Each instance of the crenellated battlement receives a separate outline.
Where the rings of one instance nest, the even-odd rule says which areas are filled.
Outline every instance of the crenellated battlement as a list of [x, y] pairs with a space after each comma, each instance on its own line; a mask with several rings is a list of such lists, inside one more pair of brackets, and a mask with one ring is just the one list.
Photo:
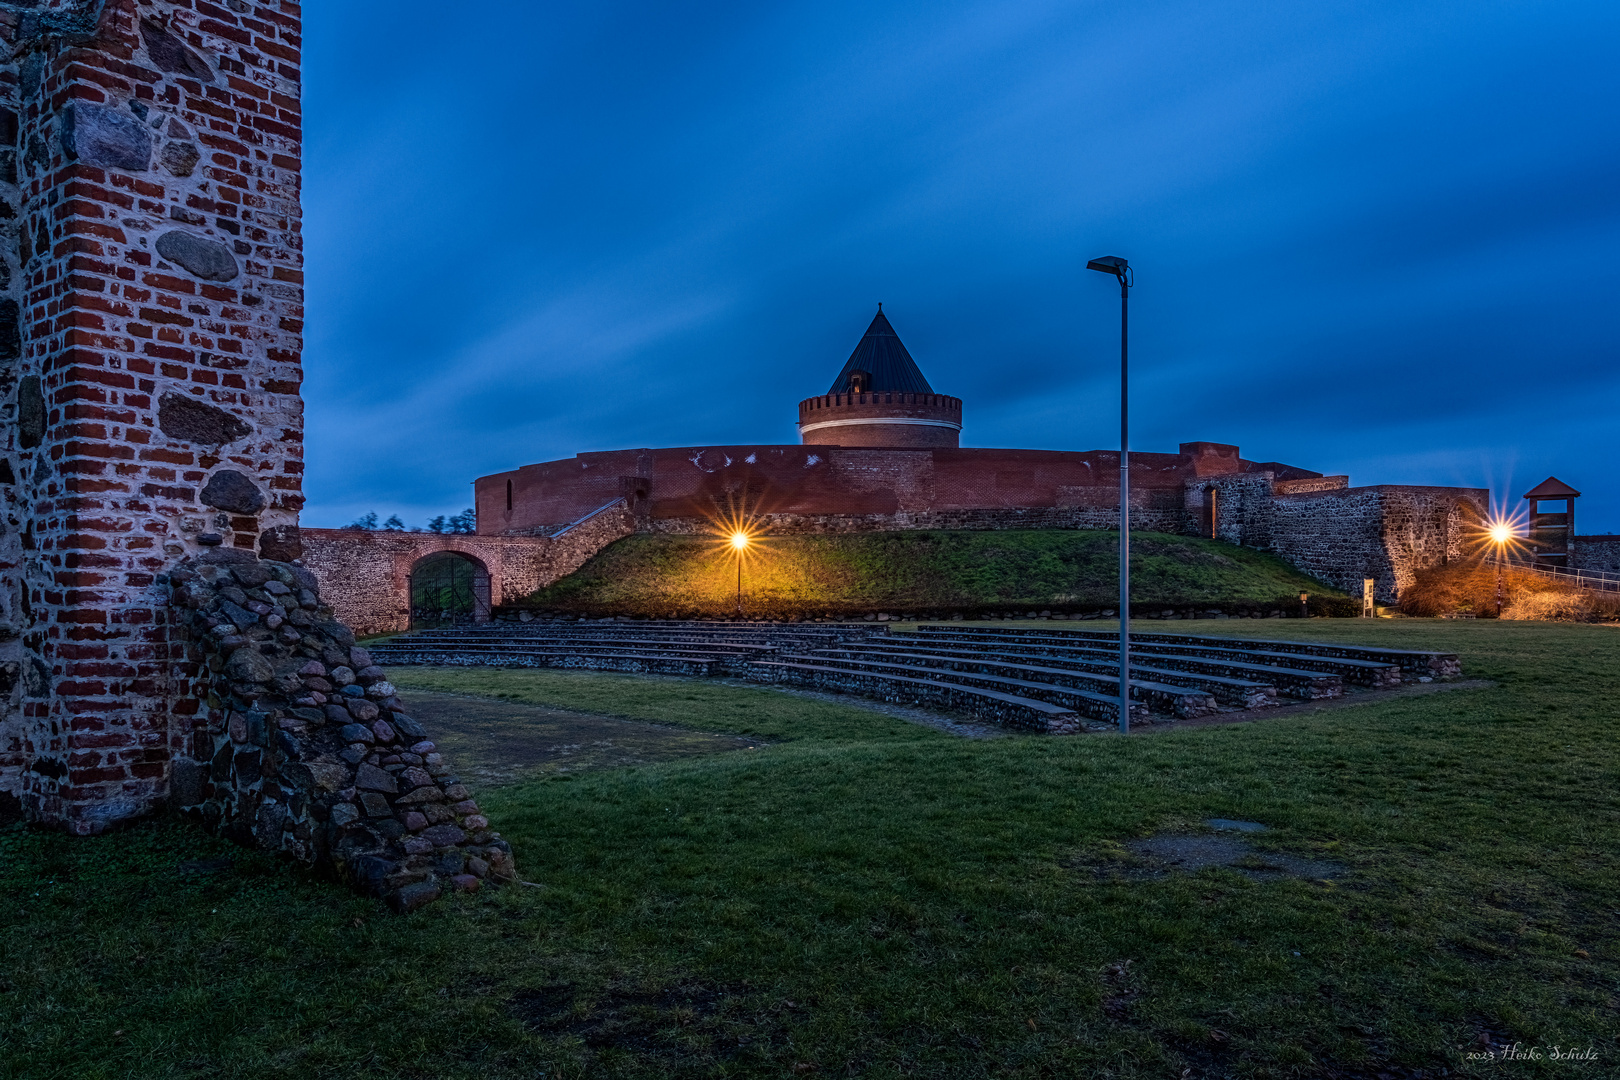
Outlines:
[[799, 403], [799, 411], [802, 423], [809, 415], [820, 410], [844, 407], [867, 406], [883, 407], [894, 406], [906, 406], [953, 411], [959, 416], [962, 408], [961, 400], [947, 395], [894, 393], [863, 393], [859, 394], [827, 394], [805, 399]]

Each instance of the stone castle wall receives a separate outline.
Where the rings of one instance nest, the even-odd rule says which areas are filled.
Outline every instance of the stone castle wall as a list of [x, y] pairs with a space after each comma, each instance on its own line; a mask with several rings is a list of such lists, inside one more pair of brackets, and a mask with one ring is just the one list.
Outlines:
[[1620, 535], [1589, 535], [1574, 537], [1571, 563], [1574, 567], [1584, 570], [1614, 573], [1620, 573]]
[[147, 810], [166, 795], [171, 756], [186, 743], [202, 705], [183, 683], [184, 653], [167, 639], [161, 573], [209, 548], [294, 554], [302, 472], [299, 15], [297, 4], [275, 0], [214, 5], [174, 0], [58, 0], [48, 4], [8, 4], [0, 17], [0, 367], [6, 424], [0, 466], [6, 528], [0, 542], [0, 668], [7, 693], [0, 728], [0, 786], [19, 795], [32, 816], [84, 833]]
[[[481, 478], [475, 485], [480, 535], [541, 532], [601, 499], [622, 495], [632, 503], [643, 531], [686, 534], [714, 532], [741, 518], [771, 532], [843, 532], [909, 529], [1119, 528], [1119, 455], [1113, 451], [1066, 452], [1001, 449], [924, 449], [809, 446], [739, 446], [653, 449], [586, 454]], [[1373, 577], [1378, 598], [1391, 603], [1419, 569], [1460, 556], [1488, 505], [1488, 493], [1478, 489], [1391, 486], [1351, 488], [1345, 476], [1328, 476], [1276, 462], [1242, 460], [1235, 445], [1202, 442], [1182, 444], [1179, 454], [1131, 454], [1131, 504], [1134, 529], [1216, 537], [1235, 544], [1271, 551], [1333, 586], [1358, 595], [1364, 578]]]
[[[925, 449], [760, 445], [643, 449], [584, 454], [480, 478], [474, 483], [480, 535], [540, 533], [578, 518], [610, 500], [636, 493], [640, 512], [653, 521], [709, 517], [783, 515], [811, 518], [1081, 508], [1101, 510], [1118, 506], [1118, 452], [1101, 450], [1081, 452], [1008, 449]], [[1185, 481], [1214, 467], [1227, 474], [1268, 472], [1280, 479], [1314, 478], [1319, 474], [1281, 464], [1242, 461], [1235, 447], [1188, 443], [1181, 454], [1132, 453], [1133, 508], [1180, 510]]]
[[455, 552], [475, 566], [475, 591], [486, 590], [491, 607], [514, 601], [574, 571], [599, 550], [636, 529], [629, 505], [621, 500], [553, 536], [492, 536], [357, 530], [302, 530], [303, 564], [322, 582], [323, 594], [340, 620], [362, 635], [405, 630], [410, 624], [409, 579], [414, 567], [424, 559], [439, 552]]

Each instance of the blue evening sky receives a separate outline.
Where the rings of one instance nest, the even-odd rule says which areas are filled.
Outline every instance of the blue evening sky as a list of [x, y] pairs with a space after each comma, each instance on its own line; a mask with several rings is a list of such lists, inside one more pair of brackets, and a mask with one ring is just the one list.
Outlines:
[[305, 9], [308, 526], [338, 526], [371, 509], [416, 524], [470, 505], [473, 477], [583, 451], [645, 446], [796, 442], [796, 401], [827, 389], [880, 302], [936, 390], [965, 399], [964, 445], [1080, 449], [1117, 446], [1118, 289], [1082, 267], [1090, 255], [1123, 254], [1139, 269], [1132, 303], [1133, 447], [1171, 453], [1182, 440], [1237, 442], [1245, 455], [1376, 482], [1488, 486], [1511, 502], [1550, 473], [1581, 489], [1579, 532], [1620, 532], [1620, 370], [1615, 306], [1620, 273], [1620, 6], [1605, 2], [1250, 0], [964, 3], [510, 1], [472, 6], [404, 0], [320, 0]]

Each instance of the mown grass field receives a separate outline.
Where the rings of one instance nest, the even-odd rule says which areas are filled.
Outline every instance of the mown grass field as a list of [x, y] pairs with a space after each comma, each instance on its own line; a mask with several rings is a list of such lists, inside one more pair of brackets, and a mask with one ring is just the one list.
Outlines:
[[[561, 672], [395, 669], [401, 685], [467, 691], [762, 738], [759, 749], [480, 791], [483, 806], [514, 845], [525, 885], [446, 900], [407, 918], [166, 820], [83, 841], [11, 826], [0, 832], [0, 1074], [9, 1077], [1219, 1077], [1620, 1076], [1620, 801], [1616, 787], [1620, 628], [1522, 623], [1317, 620], [1177, 625], [1176, 629], [1454, 648], [1469, 675], [1497, 684], [1251, 723], [1142, 736], [1022, 737], [971, 742], [839, 704], [714, 683]], [[1335, 880], [1251, 880], [1229, 869], [1135, 881], [1097, 872], [1131, 838], [1197, 829], [1212, 815], [1268, 823], [1256, 846], [1339, 863]], [[1542, 1059], [1494, 1063], [1468, 1056], [1515, 1041]], [[179, 866], [221, 856], [235, 866], [212, 874]], [[1596, 1060], [1552, 1061], [1551, 1047], [1592, 1052]]]
[[[743, 556], [743, 603], [748, 614], [830, 616], [886, 611], [897, 614], [931, 612], [1094, 611], [1117, 606], [1118, 532], [1061, 530], [925, 531], [760, 537]], [[732, 614], [736, 609], [737, 553], [718, 537], [635, 535], [612, 544], [575, 573], [525, 599], [523, 606], [581, 614], [679, 617]], [[1297, 594], [1342, 595], [1272, 555], [1217, 541], [1165, 534], [1133, 533], [1133, 604], [1246, 606], [1265, 605], [1297, 608]]]

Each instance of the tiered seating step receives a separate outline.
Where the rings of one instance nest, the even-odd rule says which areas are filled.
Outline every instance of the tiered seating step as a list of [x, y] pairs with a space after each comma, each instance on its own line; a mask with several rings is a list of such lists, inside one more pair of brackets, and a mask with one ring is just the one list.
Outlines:
[[[1118, 719], [1118, 697], [1094, 691], [1008, 677], [962, 671], [950, 671], [869, 659], [858, 654], [848, 659], [827, 656], [822, 650], [812, 654], [781, 655], [780, 661], [839, 671], [860, 672], [886, 676], [914, 678], [972, 688], [994, 690], [1004, 694], [1056, 704], [1097, 720]], [[1150, 716], [1147, 706], [1132, 702], [1132, 719], [1148, 723]]]
[[[1219, 650], [1199, 649], [1181, 652], [1167, 646], [1156, 649], [1149, 647], [1138, 651], [1134, 633], [1132, 639], [1133, 670], [1138, 658], [1158, 669], [1178, 670], [1199, 676], [1214, 675], [1268, 684], [1293, 696], [1311, 700], [1337, 697], [1343, 694], [1343, 680], [1339, 674], [1294, 665], [1284, 666], [1235, 659]], [[1117, 671], [1117, 645], [1106, 647], [1095, 641], [1067, 641], [1043, 636], [1017, 637], [968, 631], [959, 633], [917, 635], [924, 647], [940, 640], [970, 646], [994, 645], [1000, 649], [1041, 656], [1084, 656], [1110, 665]]]
[[[929, 677], [955, 680], [960, 673], [1005, 677], [1033, 688], [1051, 686], [1064, 690], [1084, 691], [1090, 696], [1117, 702], [1117, 664], [1112, 677], [1077, 670], [985, 656], [977, 657], [950, 656], [912, 650], [847, 646], [840, 648], [813, 650], [809, 655], [853, 661], [875, 661], [929, 669]], [[1218, 711], [1216, 699], [1206, 691], [1133, 678], [1130, 688], [1133, 697], [1186, 719]], [[1031, 689], [1020, 689], [1021, 694], [1057, 701]], [[936, 668], [952, 674], [933, 675]]]
[[[924, 624], [914, 633], [894, 633], [886, 624], [723, 623], [618, 621], [493, 623], [457, 630], [424, 630], [369, 647], [378, 664], [502, 665], [708, 676], [730, 675], [861, 695], [886, 701], [963, 710], [983, 720], [1041, 731], [1073, 731], [1114, 727], [1118, 721], [1118, 637], [1107, 632], [1043, 626], [982, 627]], [[1309, 699], [1341, 696], [1347, 682], [1375, 689], [1397, 685], [1404, 679], [1450, 677], [1460, 670], [1454, 654], [1158, 633], [1132, 634], [1131, 723], [1152, 722], [1156, 713], [1195, 718], [1224, 709], [1253, 709], [1277, 704], [1279, 693]]]
[[1001, 691], [927, 679], [803, 663], [772, 660], [752, 663], [756, 678], [869, 697], [891, 703], [963, 710], [978, 718], [1003, 725], [1054, 734], [1068, 734], [1108, 724], [1087, 723], [1079, 714], [1062, 706]]
[[[1045, 649], [1037, 652], [1008, 649], [986, 649], [981, 645], [964, 647], [942, 638], [912, 644], [902, 634], [878, 641], [879, 648], [898, 656], [912, 653], [975, 660], [1024, 662], [1106, 676], [1108, 682], [1117, 683], [1118, 673], [1117, 650], [1111, 654], [1100, 650]], [[1138, 663], [1134, 655], [1131, 664], [1132, 679], [1207, 692], [1223, 705], [1241, 710], [1279, 705], [1276, 685], [1256, 680], [1203, 673], [1197, 674]]]
[[[1398, 667], [1406, 678], [1454, 678], [1461, 674], [1460, 658], [1454, 653], [1344, 644], [1261, 639], [1242, 639], [1158, 632], [1146, 633], [1133, 631], [1131, 635], [1133, 650], [1139, 645], [1170, 645], [1184, 651], [1194, 647], [1237, 649], [1274, 656], [1318, 659], [1355, 661], [1378, 668]], [[972, 628], [971, 632], [984, 632], [995, 635], [1036, 633], [1046, 637], [1118, 643], [1118, 634], [1105, 631], [1044, 627], [1039, 630], [1016, 628]], [[948, 626], [924, 625], [918, 627], [919, 635], [936, 632], [956, 633], [965, 632]], [[1386, 680], [1365, 685], [1394, 685]]]

